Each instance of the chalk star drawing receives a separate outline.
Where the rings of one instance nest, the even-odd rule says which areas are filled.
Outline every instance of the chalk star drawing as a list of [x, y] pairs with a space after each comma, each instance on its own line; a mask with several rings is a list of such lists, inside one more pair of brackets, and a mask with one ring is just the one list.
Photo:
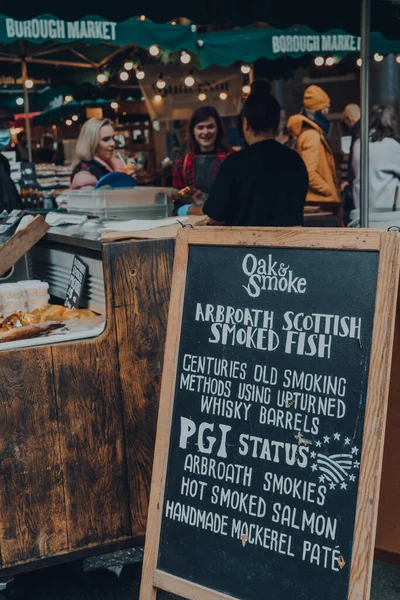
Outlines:
[[[322, 451], [310, 452], [310, 459], [312, 459], [310, 466], [312, 473], [317, 472], [319, 483], [327, 482], [330, 490], [340, 489], [341, 490], [347, 490], [349, 485], [357, 481], [357, 474], [353, 471], [359, 468], [360, 464], [356, 456], [359, 452], [359, 448], [356, 446], [349, 447], [350, 438], [342, 436], [340, 433], [335, 433], [331, 436], [325, 435], [322, 439], [325, 444], [329, 444], [331, 454], [325, 450], [326, 454]], [[322, 442], [320, 439], [314, 442], [316, 448], [322, 448]]]
[[346, 437], [345, 442], [344, 441], [345, 445], [350, 445], [351, 443], [351, 439], [348, 437]]

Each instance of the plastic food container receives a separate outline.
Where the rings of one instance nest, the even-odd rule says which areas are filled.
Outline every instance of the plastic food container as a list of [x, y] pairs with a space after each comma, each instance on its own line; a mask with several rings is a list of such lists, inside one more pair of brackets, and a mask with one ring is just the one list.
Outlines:
[[7, 284], [0, 284], [0, 298], [2, 302], [8, 302], [9, 300], [22, 298], [24, 295], [19, 285], [15, 283], [11, 283]]
[[171, 198], [172, 188], [139, 186], [135, 188], [108, 190], [97, 189], [70, 190], [58, 198], [66, 202], [68, 212], [96, 216], [103, 219], [112, 219], [127, 220], [135, 218], [150, 219], [167, 218], [172, 212], [173, 205]]
[[49, 285], [48, 283], [37, 280], [33, 281], [21, 282], [19, 284], [22, 290], [27, 299], [34, 299], [38, 297], [43, 297], [48, 295]]

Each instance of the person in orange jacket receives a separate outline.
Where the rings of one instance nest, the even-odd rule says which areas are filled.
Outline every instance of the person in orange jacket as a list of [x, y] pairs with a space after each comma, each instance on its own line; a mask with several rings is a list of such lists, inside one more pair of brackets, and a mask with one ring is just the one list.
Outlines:
[[301, 113], [290, 117], [287, 123], [287, 128], [289, 136], [295, 139], [295, 148], [304, 160], [309, 176], [309, 186], [306, 201], [310, 203], [340, 203], [341, 201], [335, 163], [333, 153], [327, 140], [330, 127], [330, 123], [327, 117], [330, 109], [330, 99], [326, 92], [316, 85], [312, 85], [305, 90], [303, 101], [303, 109]]

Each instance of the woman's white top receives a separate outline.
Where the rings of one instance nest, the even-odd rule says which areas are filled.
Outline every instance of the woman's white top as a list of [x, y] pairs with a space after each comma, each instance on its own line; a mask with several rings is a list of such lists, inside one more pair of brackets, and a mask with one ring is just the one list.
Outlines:
[[[369, 142], [369, 181], [370, 185], [369, 190], [369, 205], [372, 210], [391, 210], [394, 200], [396, 191], [396, 187], [400, 186], [400, 144], [392, 138], [385, 138], [381, 141], [373, 142]], [[360, 201], [360, 140], [358, 139], [354, 144], [352, 161], [354, 172], [353, 192], [355, 207], [359, 209]], [[399, 195], [398, 211], [400, 209], [400, 193]]]

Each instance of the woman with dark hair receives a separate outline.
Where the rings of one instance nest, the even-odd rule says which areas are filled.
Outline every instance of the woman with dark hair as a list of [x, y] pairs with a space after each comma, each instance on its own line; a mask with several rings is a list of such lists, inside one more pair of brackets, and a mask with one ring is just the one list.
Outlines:
[[[369, 145], [369, 207], [378, 212], [391, 211], [397, 198], [400, 184], [400, 144], [398, 140], [398, 123], [396, 113], [393, 107], [387, 104], [382, 104], [373, 107], [370, 120]], [[354, 142], [353, 157], [354, 180], [353, 185], [354, 204], [358, 210], [360, 202], [360, 138]], [[352, 214], [352, 218], [357, 218], [357, 214]]]
[[225, 140], [225, 135], [221, 119], [216, 109], [208, 105], [195, 110], [190, 120], [188, 128], [188, 138], [189, 152], [178, 160], [173, 175], [173, 187], [182, 191], [176, 201], [178, 215], [197, 214], [203, 214], [202, 208], [207, 198], [216, 175], [222, 163], [231, 151]]

